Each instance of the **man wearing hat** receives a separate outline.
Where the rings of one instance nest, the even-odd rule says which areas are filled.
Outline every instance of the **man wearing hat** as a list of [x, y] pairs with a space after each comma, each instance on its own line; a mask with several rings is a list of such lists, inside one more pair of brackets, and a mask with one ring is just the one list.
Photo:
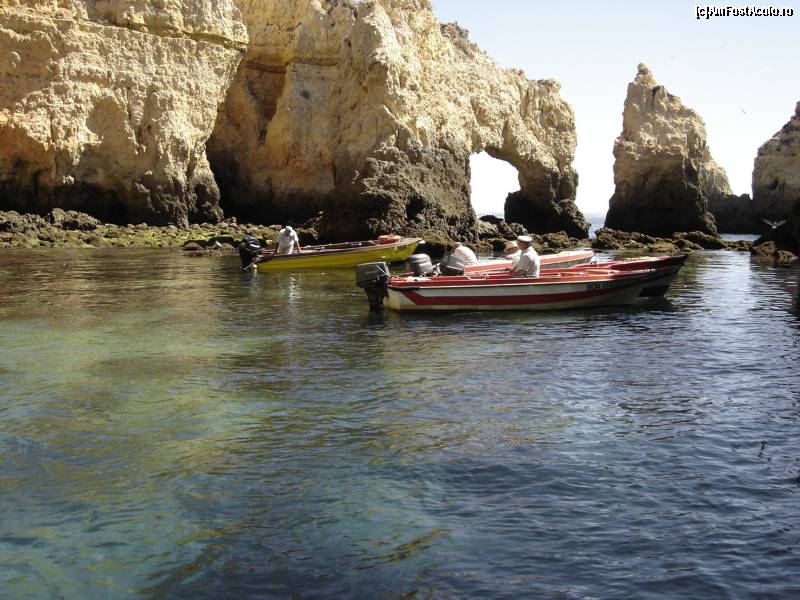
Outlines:
[[511, 268], [516, 267], [517, 263], [518, 263], [521, 252], [517, 244], [517, 242], [512, 240], [507, 242], [503, 251], [504, 258], [511, 261]]
[[477, 257], [473, 250], [471, 249], [462, 242], [459, 242], [457, 246], [453, 251], [453, 254], [463, 259], [466, 265], [474, 265], [478, 263]]
[[273, 254], [291, 254], [294, 248], [296, 248], [299, 254], [301, 250], [298, 236], [291, 226], [288, 225], [280, 230], [276, 238], [276, 248]]
[[509, 274], [512, 277], [538, 277], [540, 272], [540, 259], [532, 244], [532, 237], [525, 235], [521, 235], [517, 237], [517, 243], [521, 251], [521, 254], [517, 263], [511, 270]]

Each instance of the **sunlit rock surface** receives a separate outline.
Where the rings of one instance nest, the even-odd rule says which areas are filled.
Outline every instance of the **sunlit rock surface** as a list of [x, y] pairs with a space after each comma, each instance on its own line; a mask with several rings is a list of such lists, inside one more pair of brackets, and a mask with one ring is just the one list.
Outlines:
[[247, 32], [233, 0], [109, 0], [90, 2], [71, 0], [4, 0], [0, 12], [0, 207], [43, 213], [53, 207], [74, 208], [117, 222], [183, 223], [219, 219], [219, 191], [206, 156], [206, 143], [211, 133], [219, 104], [224, 98], [247, 43]]
[[303, 1], [237, 0], [249, 31], [250, 45], [219, 116], [209, 147], [209, 156], [223, 194], [224, 211], [247, 219], [300, 221], [324, 210], [320, 231], [327, 237], [362, 238], [388, 231], [412, 233], [438, 232], [453, 238], [477, 239], [476, 219], [469, 200], [469, 155], [484, 150], [518, 168], [521, 191], [508, 200], [507, 211], [532, 231], [561, 230], [584, 237], [588, 227], [574, 204], [576, 179], [572, 166], [576, 140], [573, 110], [560, 96], [556, 81], [529, 81], [521, 71], [502, 69], [467, 39], [466, 31], [453, 24], [439, 24], [428, 0]]

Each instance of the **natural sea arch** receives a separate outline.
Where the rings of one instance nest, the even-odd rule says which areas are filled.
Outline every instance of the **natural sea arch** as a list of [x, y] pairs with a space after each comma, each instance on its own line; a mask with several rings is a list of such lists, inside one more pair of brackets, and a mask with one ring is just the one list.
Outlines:
[[505, 201], [508, 194], [520, 189], [518, 170], [508, 162], [492, 157], [485, 150], [470, 156], [470, 173], [471, 203], [478, 217], [489, 214], [495, 215], [503, 218]]

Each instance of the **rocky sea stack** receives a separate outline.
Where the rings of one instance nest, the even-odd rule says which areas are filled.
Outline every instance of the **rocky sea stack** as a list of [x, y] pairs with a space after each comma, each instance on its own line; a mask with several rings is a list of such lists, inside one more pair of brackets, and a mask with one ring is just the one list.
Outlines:
[[795, 113], [781, 129], [760, 147], [755, 160], [752, 183], [754, 208], [758, 217], [773, 220], [780, 220], [789, 218], [800, 199], [800, 101], [795, 108]]
[[795, 113], [785, 125], [759, 148], [755, 159], [752, 180], [753, 198], [748, 195], [710, 198], [710, 208], [716, 219], [720, 231], [734, 233], [761, 233], [771, 230], [766, 221], [777, 222], [792, 218], [793, 208], [800, 199], [800, 101], [795, 108]]
[[644, 64], [640, 64], [634, 81], [629, 84], [623, 112], [623, 130], [614, 145], [614, 170], [615, 192], [610, 201], [605, 223], [610, 228], [628, 231], [635, 231], [657, 236], [669, 236], [675, 232], [698, 231], [717, 236], [714, 218], [709, 211], [708, 197], [731, 193], [726, 174], [712, 158], [707, 143], [704, 123], [696, 112], [684, 106], [679, 99], [657, 83], [652, 73]]
[[184, 225], [232, 216], [260, 223], [301, 222], [323, 211], [318, 231], [326, 239], [371, 237], [389, 231], [478, 240], [477, 220], [469, 199], [469, 156], [483, 150], [518, 169], [521, 189], [506, 200], [509, 216], [533, 232], [559, 231], [584, 238], [589, 227], [574, 204], [577, 177], [572, 166], [576, 140], [573, 110], [560, 96], [557, 81], [528, 79], [520, 70], [502, 69], [468, 39], [466, 31], [454, 24], [439, 24], [428, 0], [223, 0], [219, 2], [84, 2], [76, 0], [14, 0], [0, 8], [0, 64], [4, 84], [0, 90], [0, 208], [45, 214], [54, 207], [80, 210], [110, 222]]

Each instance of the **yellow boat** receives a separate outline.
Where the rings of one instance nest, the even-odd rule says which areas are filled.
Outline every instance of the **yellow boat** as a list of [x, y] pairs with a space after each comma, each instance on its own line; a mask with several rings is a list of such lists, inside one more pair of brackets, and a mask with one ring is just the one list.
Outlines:
[[262, 272], [310, 269], [352, 268], [359, 264], [369, 262], [402, 262], [411, 255], [419, 244], [425, 242], [420, 238], [402, 238], [398, 236], [383, 236], [378, 240], [338, 243], [303, 247], [300, 253], [295, 252], [283, 255], [273, 254], [271, 250], [260, 248], [247, 249], [240, 246], [240, 256], [242, 260], [243, 269], [256, 269]]

